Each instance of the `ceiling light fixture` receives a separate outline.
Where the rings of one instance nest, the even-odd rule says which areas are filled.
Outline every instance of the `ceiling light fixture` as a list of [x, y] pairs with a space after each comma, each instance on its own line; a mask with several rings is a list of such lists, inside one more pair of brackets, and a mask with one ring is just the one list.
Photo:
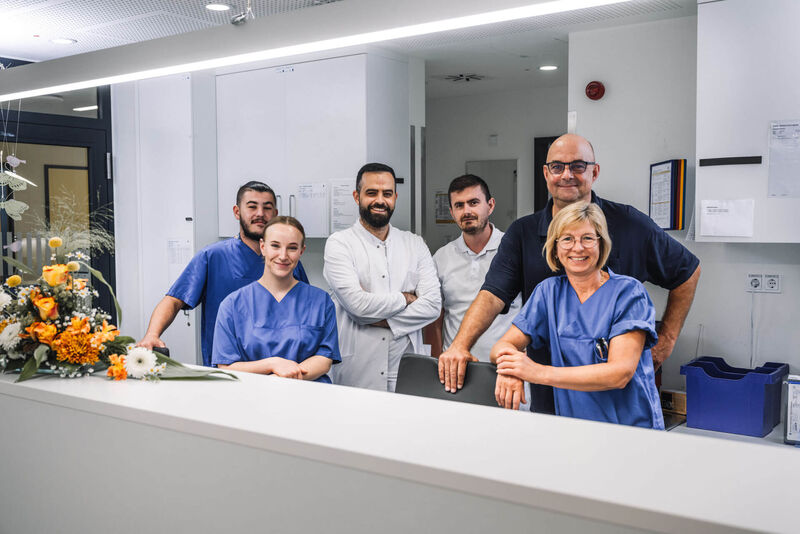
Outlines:
[[91, 106], [86, 106], [73, 108], [73, 111], [79, 112], [97, 110], [99, 106], [95, 105], [89, 105]]
[[544, 71], [550, 71], [557, 70], [558, 67], [555, 65], [543, 65], [539, 67], [539, 70]]
[[227, 11], [231, 9], [231, 6], [227, 4], [215, 3], [210, 3], [205, 6], [205, 8], [211, 11]]
[[[481, 26], [612, 4], [624, 3], [631, 0], [552, 0], [492, 11], [365, 32], [291, 45], [234, 54], [210, 59], [185, 62], [156, 67], [120, 74], [111, 74], [79, 81], [43, 86], [0, 94], [0, 102], [56, 92], [61, 92], [189, 72], [294, 56], [370, 44], [379, 42]], [[363, 10], [367, 2], [336, 2], [329, 5], [346, 10], [350, 8]], [[16, 76], [23, 77], [27, 66], [5, 70], [0, 77], [5, 76], [10, 81]], [[410, 2], [407, 18], [412, 19], [426, 15], [418, 9], [411, 10], [417, 2]], [[85, 55], [87, 59], [110, 55], [107, 49]], [[134, 50], [136, 46], [146, 47], [148, 42], [125, 46], [119, 49]], [[171, 37], [175, 43], [182, 42], [190, 33]], [[48, 76], [40, 75], [35, 75], [51, 84], [53, 78], [48, 71]], [[47, 82], [33, 82], [27, 79], [27, 85]], [[218, 51], [220, 43], [213, 43]], [[270, 21], [264, 18], [266, 25]]]
[[77, 43], [77, 40], [68, 38], [55, 38], [50, 40], [50, 42], [55, 44], [62, 45], [69, 45]]

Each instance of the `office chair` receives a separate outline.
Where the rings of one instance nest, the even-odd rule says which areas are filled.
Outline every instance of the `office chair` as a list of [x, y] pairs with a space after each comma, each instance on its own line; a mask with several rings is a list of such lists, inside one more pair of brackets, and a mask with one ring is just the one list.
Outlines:
[[400, 360], [396, 389], [397, 393], [490, 406], [498, 407], [494, 394], [496, 379], [496, 366], [490, 363], [478, 362], [468, 362], [463, 388], [454, 393], [446, 392], [443, 384], [439, 381], [437, 360], [429, 356], [406, 354]]

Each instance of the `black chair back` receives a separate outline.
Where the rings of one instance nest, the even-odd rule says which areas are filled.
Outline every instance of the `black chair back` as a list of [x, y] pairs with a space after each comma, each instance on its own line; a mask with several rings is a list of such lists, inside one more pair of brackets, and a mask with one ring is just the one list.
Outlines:
[[476, 362], [468, 362], [463, 388], [455, 393], [446, 392], [438, 377], [438, 363], [436, 359], [429, 356], [406, 354], [402, 357], [399, 367], [396, 388], [397, 393], [490, 406], [498, 407], [494, 394], [496, 379], [496, 366], [490, 363]]

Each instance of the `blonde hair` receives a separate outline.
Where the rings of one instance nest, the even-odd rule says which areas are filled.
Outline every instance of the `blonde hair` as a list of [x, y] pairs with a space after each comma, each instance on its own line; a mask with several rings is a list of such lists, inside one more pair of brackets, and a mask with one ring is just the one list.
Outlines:
[[546, 240], [543, 250], [543, 254], [549, 267], [555, 272], [563, 267], [557, 256], [557, 240], [563, 234], [567, 227], [589, 221], [593, 225], [599, 238], [599, 255], [597, 267], [601, 268], [605, 265], [610, 253], [612, 244], [608, 231], [606, 219], [601, 209], [595, 204], [583, 202], [578, 202], [561, 209], [555, 216], [549, 226]]
[[281, 224], [287, 225], [293, 227], [298, 230], [301, 234], [302, 238], [301, 246], [305, 246], [305, 233], [304, 229], [302, 225], [296, 218], [289, 216], [275, 216], [266, 224], [264, 232], [262, 239], [265, 239], [266, 234], [266, 230], [270, 227], [274, 225]]

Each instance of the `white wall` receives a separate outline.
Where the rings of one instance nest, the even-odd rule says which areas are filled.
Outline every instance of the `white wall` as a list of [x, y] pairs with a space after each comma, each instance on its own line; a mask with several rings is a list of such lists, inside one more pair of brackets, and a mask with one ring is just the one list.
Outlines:
[[[464, 173], [466, 161], [497, 159], [518, 159], [517, 215], [522, 216], [533, 212], [533, 143], [535, 137], [553, 136], [566, 132], [566, 87], [520, 90], [493, 94], [428, 100], [426, 110], [426, 142], [427, 162], [425, 196], [425, 238], [434, 251], [440, 246], [443, 235], [459, 233], [453, 225], [435, 225], [435, 191], [446, 191], [451, 180]], [[492, 133], [498, 136], [497, 146], [489, 146], [489, 137]]]
[[[675, 158], [687, 158], [687, 225], [694, 201], [696, 65], [696, 16], [628, 26], [570, 34], [569, 109], [577, 112], [577, 133], [587, 137], [594, 144], [601, 171], [595, 190], [603, 197], [630, 204], [646, 213], [648, 208], [648, 176], [650, 163]], [[704, 326], [700, 354], [724, 356], [734, 366], [750, 366], [752, 304], [756, 364], [768, 361], [789, 362], [794, 373], [800, 372], [800, 331], [796, 327], [800, 313], [797, 306], [800, 284], [800, 245], [754, 244], [722, 244], [687, 242], [684, 231], [670, 233], [701, 259], [702, 275], [694, 303], [672, 357], [664, 365], [664, 387], [683, 387], [684, 380], [678, 368], [695, 356], [700, 325]], [[784, 276], [784, 293], [753, 295], [744, 291], [745, 274], [749, 272], [776, 273]], [[596, 103], [584, 97], [585, 84], [600, 79], [606, 86], [606, 96]], [[648, 285], [660, 314], [666, 302], [667, 291]]]

